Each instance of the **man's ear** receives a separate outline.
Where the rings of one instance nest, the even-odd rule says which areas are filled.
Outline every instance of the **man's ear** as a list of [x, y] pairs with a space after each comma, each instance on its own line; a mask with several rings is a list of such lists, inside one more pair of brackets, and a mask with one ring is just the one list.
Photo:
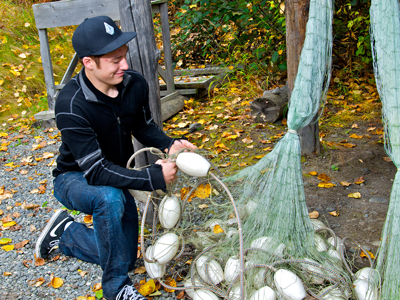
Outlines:
[[83, 57], [82, 60], [82, 62], [85, 68], [91, 70], [94, 68], [93, 64], [95, 63], [91, 57]]

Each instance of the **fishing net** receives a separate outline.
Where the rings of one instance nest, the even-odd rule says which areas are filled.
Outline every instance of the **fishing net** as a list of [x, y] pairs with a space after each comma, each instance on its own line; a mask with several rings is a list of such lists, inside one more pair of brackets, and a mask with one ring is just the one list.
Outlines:
[[[400, 25], [399, 4], [397, 0], [372, 0], [370, 11], [370, 21], [371, 41], [374, 63], [374, 69], [377, 87], [382, 103], [382, 119], [385, 130], [385, 151], [399, 169], [400, 161], [400, 73], [399, 69], [400, 65]], [[382, 294], [383, 299], [400, 299], [400, 292], [399, 288], [400, 284], [400, 257], [398, 253], [400, 245], [400, 176], [398, 171], [393, 182], [387, 215], [381, 236], [381, 244], [378, 252], [376, 268], [380, 271], [383, 279]]]

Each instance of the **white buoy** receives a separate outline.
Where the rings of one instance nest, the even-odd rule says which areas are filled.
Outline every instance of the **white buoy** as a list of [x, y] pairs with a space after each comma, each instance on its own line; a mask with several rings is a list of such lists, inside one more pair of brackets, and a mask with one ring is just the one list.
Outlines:
[[159, 215], [159, 220], [163, 228], [170, 229], [174, 227], [178, 221], [180, 217], [181, 213], [181, 209], [180, 200], [174, 195], [170, 195], [172, 196], [165, 196], [160, 204], [158, 217]]
[[269, 286], [265, 286], [255, 292], [250, 298], [250, 300], [276, 300], [276, 294], [274, 290], [272, 290]]
[[252, 241], [250, 248], [257, 248], [262, 249], [271, 253], [279, 257], [284, 257], [283, 253], [286, 247], [283, 243], [278, 243], [274, 238], [270, 237], [261, 237]]
[[190, 176], [197, 177], [205, 177], [208, 173], [211, 166], [209, 162], [205, 158], [198, 154], [193, 152], [182, 152], [177, 156], [176, 160], [176, 164], [179, 169], [186, 174]]
[[276, 287], [279, 292], [285, 299], [290, 300], [300, 300], [304, 299], [307, 295], [302, 282], [298, 276], [292, 272], [284, 269], [280, 269], [276, 271], [274, 276], [274, 280]]
[[[223, 281], [224, 279], [224, 274], [223, 270], [221, 266], [216, 260], [212, 259], [208, 261], [208, 274], [213, 284], [216, 285]], [[196, 264], [197, 270], [201, 278], [205, 281], [209, 283], [211, 283], [209, 279], [207, 278], [206, 273], [206, 262], [208, 258], [207, 256], [202, 256], [197, 259]]]
[[203, 289], [199, 289], [201, 290], [196, 291], [194, 295], [193, 300], [220, 300], [215, 294], [210, 291]]
[[[153, 263], [150, 263], [145, 260], [144, 259], [144, 264], [147, 274], [153, 279], [160, 278], [164, 276], [166, 269], [166, 265], [160, 265], [157, 261]], [[154, 250], [153, 246], [149, 246], [146, 251], [146, 257], [150, 260], [154, 260]]]
[[167, 233], [161, 237], [155, 242], [154, 247], [154, 258], [161, 264], [165, 264], [174, 258], [178, 251], [179, 247], [179, 239], [177, 235], [173, 233]]
[[224, 274], [225, 280], [227, 283], [231, 283], [240, 273], [240, 259], [239, 259], [234, 256], [233, 256], [229, 258], [225, 266]]

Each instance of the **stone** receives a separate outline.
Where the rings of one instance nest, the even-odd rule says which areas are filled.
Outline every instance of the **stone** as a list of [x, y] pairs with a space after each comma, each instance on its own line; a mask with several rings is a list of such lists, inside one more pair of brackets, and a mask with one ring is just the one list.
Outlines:
[[370, 197], [369, 202], [375, 203], [378, 203], [385, 204], [389, 202], [389, 200], [388, 199], [376, 197], [377, 198], [371, 198]]

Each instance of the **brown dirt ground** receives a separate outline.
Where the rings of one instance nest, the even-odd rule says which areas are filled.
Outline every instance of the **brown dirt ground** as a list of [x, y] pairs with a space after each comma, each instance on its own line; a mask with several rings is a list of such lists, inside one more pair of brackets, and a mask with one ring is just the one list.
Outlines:
[[[337, 149], [324, 149], [321, 155], [306, 159], [302, 164], [304, 185], [307, 205], [310, 211], [317, 210], [320, 214], [319, 219], [325, 222], [341, 238], [348, 237], [375, 255], [379, 244], [381, 231], [384, 224], [389, 202], [391, 189], [396, 171], [396, 167], [391, 161], [387, 161], [387, 155], [384, 150], [384, 146], [382, 142], [382, 135], [374, 135], [367, 129], [372, 127], [381, 128], [381, 123], [375, 124], [358, 124], [359, 128], [352, 129], [351, 133], [365, 136], [360, 139], [351, 139], [345, 129], [340, 129], [324, 138], [325, 142], [332, 142], [339, 143], [344, 140], [357, 145], [352, 149], [337, 145]], [[337, 186], [330, 188], [324, 188], [318, 187], [319, 179], [315, 176], [308, 176], [310, 171], [327, 174]], [[348, 197], [348, 194], [358, 192], [362, 195], [359, 199]], [[365, 182], [361, 184], [354, 184], [354, 180], [362, 176]], [[352, 183], [349, 187], [344, 187], [339, 183], [345, 181]], [[378, 198], [385, 203], [369, 202], [373, 198]], [[332, 211], [339, 212], [339, 217], [329, 215]], [[347, 248], [357, 246], [350, 241]], [[368, 262], [365, 258], [358, 261], [364, 264]], [[333, 165], [339, 168], [335, 172], [332, 168]], [[367, 135], [371, 138], [365, 137]]]

